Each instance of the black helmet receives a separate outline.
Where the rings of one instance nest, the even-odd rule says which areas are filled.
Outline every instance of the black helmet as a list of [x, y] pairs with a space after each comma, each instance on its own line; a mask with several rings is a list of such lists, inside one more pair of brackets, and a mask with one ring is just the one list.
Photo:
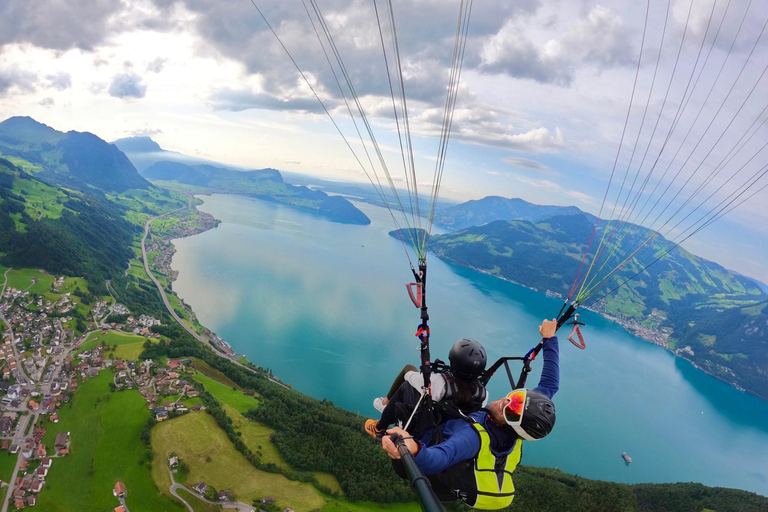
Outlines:
[[473, 379], [479, 377], [485, 369], [487, 360], [485, 351], [481, 344], [475, 340], [471, 339], [463, 339], [455, 342], [449, 353], [450, 368], [455, 376], [465, 379]]
[[526, 440], [533, 441], [541, 439], [551, 432], [555, 424], [556, 418], [555, 407], [552, 401], [545, 395], [537, 391], [529, 389], [517, 389], [506, 396], [511, 400], [505, 408], [505, 419], [520, 437]]

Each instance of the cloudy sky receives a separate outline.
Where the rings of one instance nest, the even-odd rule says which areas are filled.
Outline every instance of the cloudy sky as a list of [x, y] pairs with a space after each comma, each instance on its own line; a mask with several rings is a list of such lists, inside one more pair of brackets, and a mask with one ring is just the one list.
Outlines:
[[[675, 239], [706, 212], [743, 191], [738, 187], [756, 181], [739, 202], [768, 182], [760, 173], [768, 161], [768, 110], [767, 0], [653, 0], [647, 12], [644, 1], [518, 0], [514, 2], [478, 2], [473, 5], [441, 195], [458, 201], [494, 194], [547, 204], [574, 205], [597, 215], [613, 171], [603, 217], [626, 215]], [[255, 0], [366, 167], [364, 171], [250, 0], [7, 0], [0, 3], [0, 118], [26, 114], [59, 130], [90, 131], [107, 140], [147, 134], [167, 149], [248, 168], [270, 167], [335, 179], [367, 182], [372, 173], [307, 12], [314, 12], [309, 0]], [[392, 2], [419, 186], [423, 192], [432, 185], [460, 3], [446, 0], [396, 0]], [[405, 186], [402, 158], [373, 0], [317, 0], [396, 184]], [[767, 282], [768, 188], [683, 244], [688, 250]], [[376, 0], [389, 65], [395, 63], [387, 2]]]

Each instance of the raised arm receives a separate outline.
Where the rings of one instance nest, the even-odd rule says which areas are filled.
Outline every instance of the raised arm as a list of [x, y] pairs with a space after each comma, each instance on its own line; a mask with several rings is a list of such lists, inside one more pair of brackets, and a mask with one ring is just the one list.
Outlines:
[[555, 335], [556, 329], [556, 321], [552, 320], [544, 320], [542, 324], [539, 328], [541, 334], [545, 341], [543, 348], [543, 363], [542, 374], [538, 386], [534, 389], [551, 399], [559, 388], [559, 344], [558, 339]]

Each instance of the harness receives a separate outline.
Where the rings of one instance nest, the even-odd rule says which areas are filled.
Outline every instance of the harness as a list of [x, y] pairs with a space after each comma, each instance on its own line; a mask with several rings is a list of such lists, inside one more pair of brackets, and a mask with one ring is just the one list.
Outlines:
[[490, 436], [483, 425], [471, 418], [466, 418], [471, 424], [480, 437], [481, 445], [479, 452], [474, 458], [459, 464], [448, 470], [451, 474], [448, 478], [457, 496], [466, 504], [472, 507], [483, 510], [495, 510], [504, 508], [510, 505], [513, 501], [515, 489], [512, 478], [514, 472], [522, 457], [522, 439], [516, 439], [513, 450], [508, 455], [497, 456], [492, 453], [490, 446]]
[[476, 379], [461, 382], [450, 372], [445, 372], [443, 375], [446, 387], [444, 399], [456, 403], [459, 408], [466, 413], [475, 412], [481, 408], [486, 395], [485, 387]]

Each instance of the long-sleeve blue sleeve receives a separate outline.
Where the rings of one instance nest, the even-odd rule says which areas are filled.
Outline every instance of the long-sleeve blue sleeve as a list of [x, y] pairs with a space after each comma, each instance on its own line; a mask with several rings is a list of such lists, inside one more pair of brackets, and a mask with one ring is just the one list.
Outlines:
[[545, 340], [543, 348], [543, 356], [544, 360], [541, 377], [538, 385], [534, 390], [542, 393], [551, 399], [559, 388], [559, 346], [558, 339], [556, 336]]
[[425, 475], [431, 475], [439, 473], [460, 462], [473, 458], [480, 451], [480, 438], [476, 431], [465, 420], [451, 420], [447, 422], [463, 422], [466, 426], [457, 431], [442, 443], [432, 446], [427, 446], [421, 442], [420, 450], [413, 459]]

